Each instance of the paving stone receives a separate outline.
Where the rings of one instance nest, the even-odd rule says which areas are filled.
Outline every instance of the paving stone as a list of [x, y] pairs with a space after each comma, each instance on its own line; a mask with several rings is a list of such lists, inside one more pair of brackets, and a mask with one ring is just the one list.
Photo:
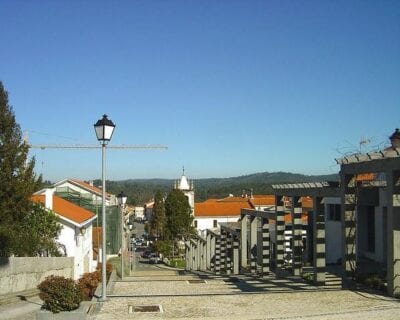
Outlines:
[[[144, 314], [134, 314], [134, 319], [236, 319], [320, 319], [399, 319], [400, 305], [397, 300], [379, 295], [345, 290], [324, 290], [313, 286], [309, 286], [300, 280], [275, 279], [259, 280], [252, 278], [248, 284], [245, 277], [240, 277], [241, 281], [232, 283], [224, 281], [229, 278], [200, 275], [168, 275], [164, 277], [159, 275], [157, 279], [153, 277], [131, 277], [132, 282], [116, 282], [114, 294], [118, 297], [110, 297], [95, 319], [99, 320], [118, 319], [133, 319], [133, 315], [128, 313], [129, 305], [161, 305], [164, 313]], [[207, 283], [188, 284], [187, 279], [205, 279]]]

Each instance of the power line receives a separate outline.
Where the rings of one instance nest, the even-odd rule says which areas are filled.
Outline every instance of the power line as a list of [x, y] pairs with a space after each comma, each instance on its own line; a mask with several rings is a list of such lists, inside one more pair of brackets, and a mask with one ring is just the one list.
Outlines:
[[[90, 145], [76, 144], [72, 145], [52, 144], [41, 144], [35, 145], [33, 144], [28, 146], [31, 148], [36, 149], [40, 149], [44, 150], [45, 149], [101, 149], [101, 145]], [[154, 149], [167, 150], [168, 148], [167, 146], [161, 145], [109, 145], [108, 144], [107, 149]]]

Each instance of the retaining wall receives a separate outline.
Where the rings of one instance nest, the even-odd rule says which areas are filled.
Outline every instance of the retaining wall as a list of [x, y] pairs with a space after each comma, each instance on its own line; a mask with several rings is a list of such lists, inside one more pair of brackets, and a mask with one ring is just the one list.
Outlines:
[[27, 290], [35, 289], [40, 282], [50, 275], [63, 276], [69, 278], [73, 278], [74, 258], [72, 257], [0, 257], [0, 295], [5, 295], [19, 292]]

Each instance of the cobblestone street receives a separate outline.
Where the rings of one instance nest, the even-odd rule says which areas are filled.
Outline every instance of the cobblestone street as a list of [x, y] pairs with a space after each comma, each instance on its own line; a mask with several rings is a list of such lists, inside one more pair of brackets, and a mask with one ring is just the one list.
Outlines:
[[[223, 277], [210, 276], [203, 274], [182, 274], [169, 270], [164, 270], [153, 271], [139, 273], [123, 282], [116, 282], [114, 293], [104, 305], [96, 318], [97, 320], [116, 319], [255, 319], [393, 319], [399, 319], [400, 307], [399, 301], [384, 296], [361, 292], [332, 289], [320, 289], [292, 279], [276, 279], [272, 278], [261, 280], [248, 277], [233, 278], [229, 281]], [[156, 313], [137, 312], [129, 313], [129, 306], [149, 306], [160, 305], [163, 311]], [[198, 280], [191, 284], [189, 280]]]

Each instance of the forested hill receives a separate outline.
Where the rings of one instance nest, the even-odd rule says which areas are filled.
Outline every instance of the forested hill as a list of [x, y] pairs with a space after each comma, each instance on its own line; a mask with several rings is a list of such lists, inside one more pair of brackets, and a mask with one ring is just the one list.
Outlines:
[[[338, 181], [338, 174], [326, 175], [306, 175], [284, 172], [264, 172], [241, 176], [226, 178], [218, 178], [194, 179], [195, 197], [195, 201], [202, 201], [208, 198], [222, 198], [230, 194], [241, 195], [244, 189], [249, 195], [251, 188], [254, 194], [267, 194], [271, 192], [271, 184], [278, 183], [312, 182], [319, 181]], [[128, 202], [132, 204], [141, 205], [150, 200], [157, 190], [167, 193], [172, 189], [175, 180], [169, 179], [130, 179], [119, 181], [107, 181], [107, 191], [116, 194], [123, 190], [128, 197]], [[100, 180], [96, 180], [94, 185], [101, 185]]]

